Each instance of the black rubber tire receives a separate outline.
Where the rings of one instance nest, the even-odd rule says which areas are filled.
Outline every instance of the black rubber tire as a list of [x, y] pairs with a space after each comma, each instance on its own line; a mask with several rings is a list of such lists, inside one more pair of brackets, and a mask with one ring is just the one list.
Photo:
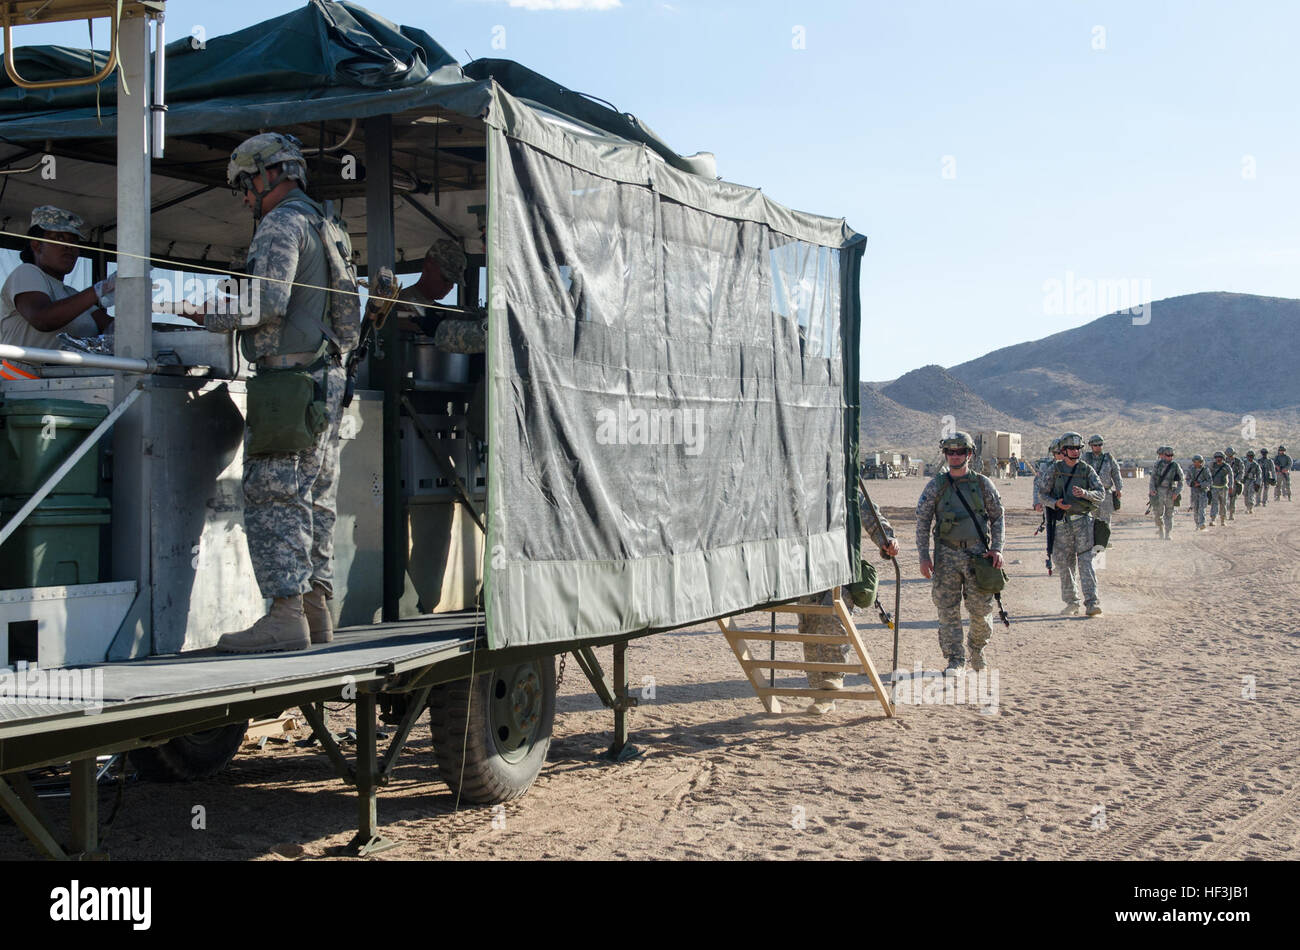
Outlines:
[[[519, 798], [531, 787], [544, 765], [550, 744], [556, 697], [554, 657], [547, 657], [530, 663], [478, 675], [472, 683], [467, 679], [439, 685], [431, 690], [428, 703], [435, 760], [441, 777], [454, 793], [458, 791], [463, 800], [478, 804], [496, 804]], [[540, 682], [536, 725], [525, 742], [513, 754], [518, 759], [512, 762], [504, 756], [493, 734], [499, 725], [491, 721], [494, 705], [491, 701], [494, 692], [505, 687], [504, 678], [521, 667], [532, 665]]]
[[136, 749], [129, 752], [129, 759], [141, 777], [149, 781], [170, 783], [195, 781], [210, 778], [225, 769], [240, 748], [249, 723], [241, 722], [176, 738], [159, 746]]

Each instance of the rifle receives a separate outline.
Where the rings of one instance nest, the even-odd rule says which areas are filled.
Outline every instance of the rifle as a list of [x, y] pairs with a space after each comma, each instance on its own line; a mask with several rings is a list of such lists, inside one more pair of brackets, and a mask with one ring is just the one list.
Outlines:
[[1046, 566], [1049, 577], [1053, 575], [1052, 551], [1054, 543], [1056, 518], [1056, 509], [1045, 509], [1044, 515], [1044, 519], [1046, 526], [1046, 541], [1047, 549]]
[[366, 359], [372, 330], [382, 329], [401, 289], [391, 269], [383, 266], [375, 278], [373, 287], [367, 287], [370, 295], [363, 318], [361, 335], [357, 345], [348, 356], [346, 367], [346, 384], [341, 406], [346, 409], [351, 403], [354, 395], [356, 374], [360, 363]]

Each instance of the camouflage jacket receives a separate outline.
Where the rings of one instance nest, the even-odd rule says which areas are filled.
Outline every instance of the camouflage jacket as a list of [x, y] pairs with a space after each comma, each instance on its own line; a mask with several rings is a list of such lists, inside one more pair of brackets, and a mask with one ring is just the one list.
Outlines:
[[1230, 492], [1234, 489], [1235, 481], [1232, 465], [1225, 463], [1216, 463], [1210, 467], [1212, 486], [1218, 488], [1225, 488]]
[[1227, 461], [1231, 467], [1236, 482], [1244, 482], [1245, 467], [1244, 459], [1235, 455]]
[[1261, 476], [1266, 480], [1275, 478], [1276, 471], [1273, 460], [1265, 456], [1257, 461], [1261, 469]]
[[213, 332], [240, 332], [242, 350], [246, 358], [252, 360], [275, 354], [310, 352], [319, 347], [324, 335], [320, 323], [327, 310], [329, 273], [319, 235], [310, 218], [298, 208], [285, 206], [292, 199], [311, 202], [304, 193], [295, 188], [262, 218], [258, 225], [248, 252], [246, 272], [257, 280], [254, 287], [255, 305], [252, 313], [235, 312], [205, 315], [204, 327]]
[[1211, 477], [1209, 468], [1203, 466], [1199, 469], [1194, 466], [1186, 472], [1186, 483], [1189, 488], [1193, 490], [1197, 490], [1208, 494], [1211, 483]]
[[1279, 453], [1274, 458], [1275, 465], [1278, 472], [1286, 472], [1290, 470], [1292, 466], [1292, 458], [1285, 453]]
[[[931, 479], [921, 494], [916, 507], [916, 539], [919, 562], [931, 561], [931, 536], [938, 500], [948, 476], [946, 471]], [[991, 550], [1001, 552], [1004, 540], [1004, 512], [998, 491], [990, 479], [983, 475], [975, 475], [979, 479], [985, 512], [988, 518], [987, 528]], [[978, 526], [982, 531], [986, 526]]]
[[1181, 467], [1177, 462], [1171, 461], [1167, 464], [1162, 461], [1158, 461], [1153, 468], [1149, 480], [1149, 493], [1153, 493], [1163, 490], [1176, 494], [1181, 492], [1183, 484], [1183, 476]]
[[1103, 453], [1099, 458], [1093, 453], [1089, 452], [1081, 456], [1080, 460], [1088, 463], [1097, 474], [1106, 492], [1122, 491], [1123, 487], [1122, 478], [1117, 464], [1112, 456], [1108, 453]]
[[1258, 483], [1262, 481], [1262, 471], [1259, 462], [1254, 460], [1250, 460], [1246, 462], [1244, 472], [1244, 481], [1248, 483]]

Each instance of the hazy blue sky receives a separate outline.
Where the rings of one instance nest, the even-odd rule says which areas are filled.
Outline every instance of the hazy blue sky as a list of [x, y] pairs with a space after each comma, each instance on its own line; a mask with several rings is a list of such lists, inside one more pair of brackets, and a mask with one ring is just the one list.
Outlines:
[[[462, 0], [440, 3], [376, 0], [366, 6], [392, 20], [424, 28], [458, 58], [500, 56], [520, 61], [571, 88], [599, 96], [640, 117], [680, 152], [714, 151], [722, 177], [764, 189], [772, 198], [802, 210], [842, 217], [870, 238], [863, 275], [863, 378], [888, 379], [928, 362], [951, 365], [1003, 346], [1077, 326], [1102, 313], [1052, 302], [1050, 281], [1127, 280], [1156, 299], [1209, 289], [1300, 297], [1300, 127], [1296, 115], [1300, 4], [1289, 2], [1006, 0], [999, 2], [693, 2], [689, 0]], [[286, 0], [171, 1], [167, 37], [176, 40], [200, 24], [211, 37], [299, 7]], [[64, 31], [62, 41], [85, 46], [83, 25]]]

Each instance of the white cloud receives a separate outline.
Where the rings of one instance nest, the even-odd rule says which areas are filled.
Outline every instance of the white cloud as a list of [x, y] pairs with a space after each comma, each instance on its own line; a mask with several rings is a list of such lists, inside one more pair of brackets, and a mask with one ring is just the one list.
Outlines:
[[507, 0], [510, 7], [539, 11], [562, 10], [588, 10], [603, 11], [622, 7], [621, 0]]

